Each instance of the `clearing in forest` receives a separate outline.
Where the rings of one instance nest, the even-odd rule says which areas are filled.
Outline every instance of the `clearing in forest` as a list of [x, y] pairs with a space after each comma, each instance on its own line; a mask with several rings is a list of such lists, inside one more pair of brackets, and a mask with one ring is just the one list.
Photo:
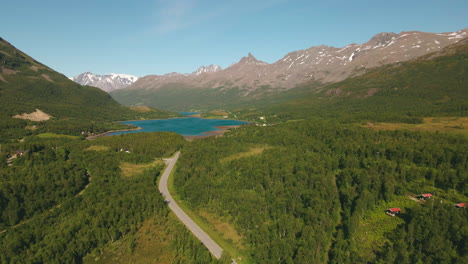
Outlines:
[[202, 117], [206, 118], [221, 119], [227, 117], [229, 114], [227, 112], [220, 110], [213, 110], [208, 112], [202, 115], [204, 116]]
[[423, 131], [434, 131], [454, 133], [461, 134], [468, 136], [468, 117], [427, 117], [423, 119], [423, 124], [392, 123], [377, 123], [373, 124], [369, 123], [363, 126], [365, 127], [377, 130], [400, 130]]
[[171, 248], [171, 236], [167, 230], [172, 230], [170, 224], [174, 224], [172, 220], [166, 223], [158, 219], [158, 217], [154, 217], [144, 221], [142, 225], [134, 235], [128, 235], [121, 239], [114, 242], [109, 243], [97, 252], [97, 250], [89, 254], [83, 259], [83, 263], [87, 264], [94, 263], [106, 264], [133, 263], [150, 263], [167, 264], [174, 263], [175, 253]]
[[265, 150], [272, 148], [268, 146], [258, 146], [256, 147], [251, 147], [248, 151], [234, 154], [223, 158], [219, 161], [222, 163], [226, 163], [235, 160], [247, 157], [258, 155], [262, 154]]
[[143, 173], [146, 169], [154, 167], [158, 165], [163, 165], [163, 161], [159, 160], [152, 161], [154, 162], [143, 164], [136, 164], [127, 162], [123, 162], [120, 164], [120, 168], [123, 176], [128, 177], [129, 177]]
[[141, 106], [137, 107], [130, 107], [130, 109], [138, 112], [144, 113], [152, 111], [152, 109], [147, 106]]
[[239, 248], [243, 248], [242, 241], [242, 237], [231, 224], [226, 221], [223, 221], [216, 216], [212, 214], [205, 211], [200, 211], [199, 214], [202, 217], [219, 233], [221, 237], [227, 241], [232, 241], [238, 249]]
[[403, 224], [404, 220], [400, 217], [390, 217], [384, 212], [387, 208], [396, 207], [402, 208], [403, 210], [419, 205], [405, 196], [399, 196], [391, 201], [376, 205], [376, 207], [368, 212], [360, 218], [358, 227], [356, 231], [354, 239], [359, 242], [355, 244], [358, 246], [357, 251], [361, 258], [366, 259], [371, 262], [373, 261], [376, 256], [374, 254], [389, 240], [385, 235], [391, 232], [394, 232], [398, 225]]
[[37, 135], [38, 138], [62, 138], [77, 139], [80, 137], [76, 136], [61, 134], [52, 133], [46, 132], [48, 133], [42, 133]]
[[98, 145], [93, 145], [89, 147], [84, 150], [91, 151], [105, 151], [109, 150], [109, 147], [108, 146]]

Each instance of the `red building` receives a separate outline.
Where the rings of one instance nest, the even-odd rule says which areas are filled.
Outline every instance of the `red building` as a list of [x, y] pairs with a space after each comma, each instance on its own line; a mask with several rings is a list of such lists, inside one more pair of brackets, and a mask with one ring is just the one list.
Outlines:
[[400, 214], [401, 210], [400, 208], [390, 208], [386, 210], [386, 214], [392, 216], [396, 216], [394, 215]]
[[426, 200], [430, 199], [433, 195], [429, 193], [424, 193], [426, 194], [422, 194], [417, 197], [418, 198], [422, 200]]
[[457, 203], [459, 204], [454, 204], [455, 207], [460, 208], [465, 208], [466, 204], [467, 203]]

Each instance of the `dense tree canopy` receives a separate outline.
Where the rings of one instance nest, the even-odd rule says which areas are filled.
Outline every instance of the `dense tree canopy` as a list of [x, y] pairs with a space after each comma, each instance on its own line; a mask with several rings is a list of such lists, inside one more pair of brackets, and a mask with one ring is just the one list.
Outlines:
[[[0, 169], [0, 230], [7, 229], [0, 236], [0, 263], [81, 263], [84, 256], [101, 248], [109, 242], [115, 241], [136, 232], [144, 219], [155, 216], [163, 221], [173, 221], [168, 218], [169, 210], [157, 190], [156, 183], [157, 178], [163, 168], [162, 161], [140, 173], [129, 177], [121, 176], [121, 162], [136, 164], [147, 164], [155, 159], [169, 156], [186, 143], [181, 136], [171, 133], [146, 133], [102, 138], [92, 141], [84, 141], [77, 139], [50, 139], [30, 138], [19, 145], [4, 146], [5, 151], [19, 146], [29, 151], [25, 154], [13, 160], [11, 166], [5, 166], [6, 160], [1, 160], [4, 166]], [[210, 263], [214, 260], [201, 243], [194, 239], [182, 225], [176, 225], [171, 230], [171, 250], [177, 253], [174, 262], [179, 263]], [[119, 150], [122, 148], [129, 148], [130, 153]]]
[[[245, 237], [253, 263], [360, 263], [385, 259], [384, 255], [375, 256], [383, 247], [373, 249], [374, 254], [359, 251], [356, 237], [360, 235], [362, 221], [380, 204], [389, 203], [409, 193], [436, 191], [441, 199], [450, 201], [468, 195], [468, 187], [466, 139], [440, 134], [397, 131], [375, 131], [325, 122], [304, 121], [284, 124], [269, 128], [246, 127], [220, 138], [211, 138], [194, 142], [183, 149], [175, 181], [178, 193], [197, 210], [207, 210], [231, 221]], [[452, 260], [459, 261], [465, 257], [463, 239], [468, 237], [467, 229], [459, 228], [456, 240], [453, 234], [443, 233], [438, 236], [452, 243], [450, 247]], [[416, 209], [405, 214], [403, 229], [416, 225], [411, 219]], [[459, 214], [454, 206], [430, 208], [432, 214], [445, 214], [436, 210], [451, 210]], [[430, 260], [435, 258], [436, 251], [424, 250]], [[461, 213], [458, 225], [467, 223], [466, 214]], [[395, 237], [388, 236], [389, 243], [395, 243]], [[417, 253], [422, 248], [418, 247], [411, 252]], [[439, 225], [451, 225], [447, 222]]]

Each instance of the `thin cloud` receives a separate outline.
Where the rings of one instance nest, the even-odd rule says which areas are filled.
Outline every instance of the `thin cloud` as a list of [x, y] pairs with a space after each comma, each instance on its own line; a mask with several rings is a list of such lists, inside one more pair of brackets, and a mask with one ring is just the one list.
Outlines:
[[190, 12], [196, 4], [194, 0], [167, 0], [163, 1], [158, 1], [159, 10], [158, 15], [158, 21], [156, 27], [156, 31], [159, 33], [167, 33], [180, 30], [190, 25]]
[[286, 0], [239, 0], [232, 2], [194, 0], [157, 0], [157, 22], [155, 28], [157, 33], [164, 34], [178, 31], [187, 28], [215, 19], [222, 18], [226, 15], [234, 13], [239, 15], [258, 12], [271, 7], [287, 2]]

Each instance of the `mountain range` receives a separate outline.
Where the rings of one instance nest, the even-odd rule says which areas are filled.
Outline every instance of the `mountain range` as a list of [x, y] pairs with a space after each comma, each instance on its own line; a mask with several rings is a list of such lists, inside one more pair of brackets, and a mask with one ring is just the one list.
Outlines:
[[[113, 73], [105, 75], [100, 75], [89, 72], [85, 72], [73, 77], [69, 77], [69, 79], [79, 84], [91, 86], [99, 88], [107, 92], [111, 92], [117, 90], [125, 88], [131, 85], [139, 79], [139, 77], [133, 75], [123, 74], [117, 74]], [[198, 76], [202, 74], [208, 73], [212, 73], [217, 72], [222, 70], [220, 66], [211, 64], [207, 66], [202, 66], [192, 73], [193, 76]], [[188, 76], [189, 74], [170, 73], [165, 75], [167, 77]]]
[[[116, 100], [126, 105], [146, 105], [175, 110], [185, 110], [189, 107], [200, 108], [218, 107], [234, 102], [249, 100], [283, 92], [297, 87], [302, 84], [313, 82], [319, 84], [333, 83], [344, 80], [348, 77], [362, 75], [370, 69], [384, 65], [411, 60], [426, 54], [437, 51], [466, 37], [468, 29], [464, 29], [456, 32], [440, 33], [432, 33], [415, 31], [396, 33], [379, 33], [362, 45], [353, 43], [341, 48], [322, 45], [288, 53], [282, 59], [270, 64], [257, 59], [250, 53], [224, 70], [216, 66], [216, 70], [206, 71], [203, 67], [191, 74], [170, 73], [163, 75], [150, 75], [142, 77], [128, 87], [111, 93]], [[207, 101], [217, 101], [216, 99], [229, 100], [211, 107]], [[177, 96], [188, 96], [194, 100], [180, 100]], [[195, 94], [203, 94], [203, 98], [198, 98]], [[205, 101], [200, 104], [195, 101], [200, 100]]]

